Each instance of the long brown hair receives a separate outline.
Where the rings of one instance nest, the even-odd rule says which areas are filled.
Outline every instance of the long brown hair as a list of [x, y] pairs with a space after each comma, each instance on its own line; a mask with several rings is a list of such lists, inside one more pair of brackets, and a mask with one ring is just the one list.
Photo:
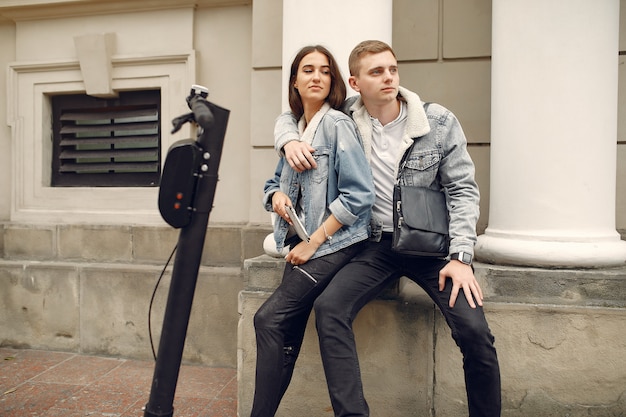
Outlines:
[[330, 91], [326, 100], [332, 108], [339, 109], [343, 103], [346, 97], [346, 86], [335, 59], [328, 49], [320, 45], [312, 45], [304, 47], [298, 52], [291, 65], [288, 92], [289, 106], [298, 120], [304, 113], [302, 101], [299, 92], [295, 87], [295, 83], [300, 63], [304, 57], [313, 52], [319, 52], [323, 54], [328, 58], [331, 81]]

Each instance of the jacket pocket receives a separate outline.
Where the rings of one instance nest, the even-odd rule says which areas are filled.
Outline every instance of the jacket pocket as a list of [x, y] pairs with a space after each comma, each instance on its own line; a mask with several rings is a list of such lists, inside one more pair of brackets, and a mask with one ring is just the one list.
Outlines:
[[411, 169], [419, 170], [421, 171], [431, 169], [436, 169], [440, 161], [440, 155], [437, 149], [423, 151], [417, 152], [413, 152], [409, 157], [406, 163], [406, 168]]
[[437, 149], [431, 149], [412, 153], [406, 161], [400, 180], [401, 185], [428, 187], [435, 181], [441, 159], [441, 156]]
[[326, 182], [329, 174], [330, 148], [316, 148], [315, 153], [314, 151], [313, 156], [317, 164], [317, 168], [311, 171], [311, 180], [317, 184]]

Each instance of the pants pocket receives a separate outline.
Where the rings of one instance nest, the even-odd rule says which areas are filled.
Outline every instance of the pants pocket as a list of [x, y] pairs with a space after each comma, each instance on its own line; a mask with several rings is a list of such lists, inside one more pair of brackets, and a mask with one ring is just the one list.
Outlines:
[[317, 285], [318, 281], [318, 280], [302, 268], [298, 266], [294, 266], [293, 269], [293, 270], [298, 272], [308, 279], [309, 281], [315, 285]]

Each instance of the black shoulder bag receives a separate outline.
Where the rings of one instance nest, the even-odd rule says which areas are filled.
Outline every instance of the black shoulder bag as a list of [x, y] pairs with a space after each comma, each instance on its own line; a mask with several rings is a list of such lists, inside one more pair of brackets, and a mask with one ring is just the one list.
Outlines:
[[[397, 181], [394, 187], [393, 202], [393, 220], [394, 224], [392, 250], [407, 255], [431, 257], [444, 257], [448, 256], [449, 240], [449, 216], [444, 192], [422, 187], [399, 185], [399, 181], [407, 159], [415, 145], [415, 141], [404, 155], [400, 164]], [[429, 104], [425, 104], [426, 111]]]

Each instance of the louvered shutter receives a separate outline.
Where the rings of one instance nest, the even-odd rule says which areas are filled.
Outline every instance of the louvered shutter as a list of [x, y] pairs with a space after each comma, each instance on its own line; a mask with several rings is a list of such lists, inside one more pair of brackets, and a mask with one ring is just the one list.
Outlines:
[[54, 140], [52, 168], [52, 186], [158, 186], [160, 175], [160, 91], [121, 92], [117, 99], [102, 99], [81, 95], [52, 96]]

